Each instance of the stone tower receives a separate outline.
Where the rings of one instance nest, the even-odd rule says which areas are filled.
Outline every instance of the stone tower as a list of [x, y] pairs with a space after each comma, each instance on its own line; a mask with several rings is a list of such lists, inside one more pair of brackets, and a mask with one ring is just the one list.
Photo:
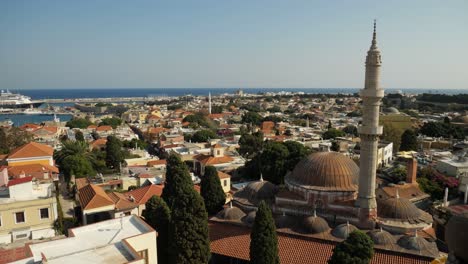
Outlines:
[[212, 103], [211, 98], [211, 94], [209, 91], [209, 111], [208, 109], [209, 114], [212, 114]]
[[372, 44], [366, 56], [365, 87], [360, 91], [360, 95], [363, 101], [363, 109], [362, 124], [359, 128], [359, 132], [361, 140], [360, 167], [358, 197], [355, 206], [359, 208], [359, 218], [362, 223], [372, 223], [377, 214], [377, 205], [375, 195], [377, 157], [378, 139], [382, 132], [382, 126], [379, 125], [379, 112], [382, 99], [384, 95], [384, 91], [380, 86], [381, 54], [377, 46], [376, 35], [376, 23], [374, 19], [374, 28]]

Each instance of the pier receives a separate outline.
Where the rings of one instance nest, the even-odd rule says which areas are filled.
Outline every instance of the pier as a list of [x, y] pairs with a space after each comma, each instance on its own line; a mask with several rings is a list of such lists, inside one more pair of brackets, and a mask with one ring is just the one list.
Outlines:
[[46, 99], [40, 100], [46, 103], [100, 103], [98, 102], [106, 103], [129, 102], [148, 102], [160, 100], [166, 100], [171, 98], [167, 96], [155, 96], [153, 97], [119, 97], [97, 98], [80, 98], [66, 99], [68, 98], [62, 99]]

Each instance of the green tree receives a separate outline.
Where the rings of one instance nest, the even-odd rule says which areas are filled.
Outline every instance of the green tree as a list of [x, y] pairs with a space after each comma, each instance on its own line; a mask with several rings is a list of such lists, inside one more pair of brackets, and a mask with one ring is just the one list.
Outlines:
[[114, 136], [109, 136], [107, 137], [106, 148], [106, 165], [110, 168], [111, 168], [115, 170], [119, 170], [120, 168], [120, 164], [123, 162], [124, 158], [124, 154], [122, 150], [122, 142]]
[[83, 141], [85, 140], [84, 137], [83, 133], [79, 130], [78, 129], [75, 133], [75, 139], [79, 141]]
[[405, 130], [401, 137], [400, 151], [409, 151], [411, 150], [416, 151], [418, 146], [416, 133], [411, 129], [406, 129], [408, 130]]
[[322, 134], [322, 138], [325, 139], [333, 139], [337, 137], [341, 137], [345, 136], [345, 132], [342, 131], [334, 128], [331, 128]]
[[239, 154], [243, 156], [244, 157], [251, 157], [255, 155], [262, 149], [263, 142], [263, 133], [259, 132], [252, 134], [243, 134], [239, 140]]
[[264, 201], [260, 202], [260, 203], [258, 208], [250, 237], [251, 237], [250, 248], [250, 263], [255, 264], [279, 264], [278, 243], [276, 229], [270, 208], [266, 204]]
[[83, 141], [71, 141], [67, 140], [67, 141], [62, 142], [62, 148], [58, 151], [54, 151], [54, 158], [59, 167], [60, 171], [64, 174], [66, 180], [69, 181], [71, 175], [75, 175], [77, 177], [83, 177], [95, 174], [94, 173], [94, 166], [96, 163], [96, 157], [89, 151], [89, 147], [87, 143]]
[[393, 144], [393, 151], [396, 152], [398, 151], [400, 146], [401, 140], [401, 136], [403, 132], [402, 129], [397, 128], [393, 125], [384, 123], [383, 128], [383, 134], [382, 136], [383, 140], [394, 143]]
[[358, 136], [358, 130], [356, 126], [352, 125], [349, 125], [344, 128], [343, 127], [343, 132], [344, 132], [349, 135], [356, 136]]
[[215, 214], [221, 210], [226, 200], [226, 196], [222, 188], [220, 179], [219, 179], [217, 171], [215, 167], [211, 166], [205, 167], [205, 171], [204, 175], [201, 180], [201, 194], [204, 200], [205, 205], [207, 212], [211, 215]]
[[194, 190], [187, 166], [181, 160], [177, 155], [173, 154], [168, 159], [167, 163], [166, 182], [163, 190], [162, 197], [169, 206], [171, 211], [171, 220], [169, 229], [170, 245], [170, 250], [171, 254], [169, 263], [208, 263], [210, 256], [210, 244], [208, 234], [208, 225], [207, 221], [208, 215], [202, 197]]
[[77, 128], [84, 129], [88, 127], [88, 126], [93, 124], [92, 122], [86, 119], [82, 118], [74, 118], [70, 120], [66, 123], [66, 125], [67, 127], [72, 128]]
[[337, 141], [333, 141], [331, 146], [331, 150], [334, 151], [338, 152], [340, 149], [340, 147]]
[[332, 129], [332, 124], [330, 119], [328, 122], [327, 130], [328, 128], [328, 130]]
[[114, 129], [115, 129], [122, 124], [122, 119], [114, 117], [110, 117], [112, 118], [106, 118], [102, 119], [100, 124], [98, 125], [101, 126], [106, 125], [110, 126]]
[[194, 133], [191, 138], [192, 142], [206, 142], [210, 139], [213, 139], [218, 138], [218, 137], [215, 132], [214, 132], [211, 130], [201, 130]]
[[363, 231], [356, 230], [351, 233], [347, 239], [337, 245], [334, 249], [333, 254], [329, 260], [327, 264], [366, 264], [370, 263], [374, 253], [373, 246], [373, 242]]
[[33, 136], [29, 133], [20, 129], [21, 128], [15, 127], [7, 128], [1, 127], [0, 130], [0, 153], [2, 154], [6, 154], [10, 152], [12, 150], [32, 141], [33, 140]]
[[292, 171], [297, 164], [298, 162], [311, 153], [311, 150], [300, 143], [295, 141], [287, 141], [283, 143], [282, 143], [288, 150], [288, 157], [287, 157], [285, 166], [286, 166], [285, 170], [288, 171]]
[[157, 240], [158, 258], [158, 263], [169, 263], [169, 236], [168, 232], [171, 219], [171, 213], [169, 208], [162, 198], [154, 195], [147, 201], [145, 205], [145, 209], [142, 214], [148, 224], [158, 232]]
[[260, 125], [263, 119], [261, 115], [256, 112], [250, 111], [246, 113], [242, 116], [242, 122], [243, 124], [247, 124]]
[[264, 149], [260, 157], [261, 171], [265, 179], [275, 184], [282, 184], [287, 170], [286, 171], [287, 158], [289, 157], [289, 153], [288, 148], [281, 143], [277, 142], [268, 141], [265, 145]]

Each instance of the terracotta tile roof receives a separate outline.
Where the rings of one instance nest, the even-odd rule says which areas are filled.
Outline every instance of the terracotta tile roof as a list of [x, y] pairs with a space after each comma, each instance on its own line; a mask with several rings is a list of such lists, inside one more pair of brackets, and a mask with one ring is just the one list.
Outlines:
[[160, 160], [156, 160], [147, 162], [147, 166], [165, 165], [167, 164], [167, 161], [164, 159]]
[[59, 171], [57, 167], [48, 165], [38, 164], [27, 164], [29, 165], [11, 166], [8, 169], [8, 171], [10, 176], [18, 176], [22, 174], [23, 173], [27, 174], [41, 172], [46, 172], [59, 173]]
[[201, 163], [205, 165], [213, 165], [227, 163], [228, 163], [232, 161], [234, 159], [229, 156], [218, 157], [214, 157], [210, 155], [209, 155], [200, 154], [193, 157]]
[[32, 181], [33, 177], [25, 177], [23, 178], [19, 178], [10, 180], [8, 183], [8, 187], [9, 187], [20, 184]]
[[390, 197], [395, 197], [396, 195], [396, 191], [398, 188], [398, 193], [400, 197], [405, 198], [411, 200], [417, 198], [423, 198], [428, 197], [430, 196], [419, 189], [418, 185], [414, 184], [406, 184], [404, 185], [396, 185], [392, 187], [388, 186], [383, 187], [382, 189], [387, 196]]
[[[332, 241], [306, 237], [298, 237], [282, 233], [278, 233], [278, 243], [280, 263], [285, 264], [307, 264], [312, 263], [316, 264], [327, 263], [332, 254], [332, 251], [337, 242]], [[209, 232], [211, 243], [211, 253], [226, 256], [242, 260], [249, 260], [250, 233], [250, 229], [245, 227], [209, 221]], [[408, 254], [375, 249], [375, 254], [370, 264], [429, 264], [431, 260], [429, 258]]]
[[224, 118], [224, 114], [220, 113], [218, 114], [209, 114], [208, 118], [209, 117], [211, 119], [219, 119]]
[[218, 171], [218, 177], [221, 179], [231, 178], [231, 177], [230, 175], [225, 173], [221, 171]]
[[40, 127], [41, 126], [36, 124], [30, 123], [26, 123], [19, 127], [22, 130], [32, 130], [36, 129]]
[[98, 127], [95, 125], [90, 125], [86, 128], [89, 129], [95, 129]]
[[10, 153], [8, 157], [9, 159], [22, 158], [36, 157], [45, 156], [53, 156], [53, 148], [49, 146], [42, 144], [34, 142], [30, 142], [18, 148], [17, 148]]
[[223, 146], [221, 144], [217, 143], [211, 147], [216, 148], [223, 148]]
[[86, 178], [76, 178], [75, 181], [76, 189], [79, 190], [84, 187], [88, 185], [89, 185], [89, 180]]
[[139, 205], [135, 203], [130, 201], [124, 194], [115, 192], [112, 192], [107, 194], [112, 201], [114, 202], [116, 209], [121, 210], [125, 209], [129, 209], [134, 208], [138, 206]]
[[1, 154], [0, 156], [0, 160], [3, 160], [8, 157], [8, 154]]
[[96, 128], [96, 131], [111, 131], [113, 130], [112, 126], [104, 125], [102, 126], [100, 126]]
[[0, 264], [6, 263], [10, 263], [16, 261], [27, 258], [27, 253], [26, 246], [20, 246], [22, 247], [18, 247], [9, 249], [4, 249], [0, 248]]
[[104, 145], [107, 143], [107, 139], [103, 138], [99, 138], [99, 139], [93, 141], [91, 144], [93, 148]]
[[274, 128], [275, 124], [273, 121], [264, 121], [263, 123], [262, 121], [261, 128], [263, 130], [272, 130]]
[[167, 130], [166, 128], [160, 127], [152, 127], [148, 129], [148, 133], [151, 134], [158, 134], [163, 132]]
[[115, 205], [114, 204], [113, 200], [109, 198], [109, 197], [101, 187], [91, 184], [89, 184], [79, 190], [79, 199], [81, 206], [83, 210], [87, 210], [106, 206], [113, 205]]
[[164, 185], [149, 185], [147, 186], [135, 189], [124, 194], [126, 198], [131, 196], [134, 198], [134, 202], [140, 205], [146, 203], [153, 195], [160, 196], [161, 196]]

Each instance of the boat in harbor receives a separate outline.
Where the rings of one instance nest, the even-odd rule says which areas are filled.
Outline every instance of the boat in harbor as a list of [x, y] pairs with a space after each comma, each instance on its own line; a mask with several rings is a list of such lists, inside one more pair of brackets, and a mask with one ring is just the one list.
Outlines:
[[32, 108], [28, 108], [26, 109], [21, 113], [29, 115], [36, 114], [43, 114], [43, 112], [41, 110], [37, 109], [30, 107]]
[[0, 93], [0, 108], [26, 108], [37, 107], [43, 104], [45, 102], [43, 101], [31, 100], [31, 97], [23, 95], [17, 93], [13, 93], [8, 90], [1, 90]]

